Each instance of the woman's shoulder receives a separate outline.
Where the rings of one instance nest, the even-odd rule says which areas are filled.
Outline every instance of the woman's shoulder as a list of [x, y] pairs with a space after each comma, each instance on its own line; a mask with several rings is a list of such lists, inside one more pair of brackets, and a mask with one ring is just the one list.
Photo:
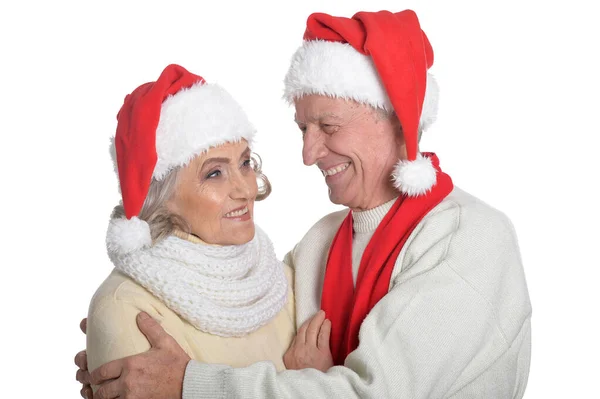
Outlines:
[[143, 287], [128, 276], [119, 271], [114, 269], [98, 288], [92, 298], [90, 305], [90, 314], [95, 309], [108, 307], [127, 306], [141, 310], [148, 311], [148, 309], [156, 311], [160, 313], [167, 308], [162, 302]]

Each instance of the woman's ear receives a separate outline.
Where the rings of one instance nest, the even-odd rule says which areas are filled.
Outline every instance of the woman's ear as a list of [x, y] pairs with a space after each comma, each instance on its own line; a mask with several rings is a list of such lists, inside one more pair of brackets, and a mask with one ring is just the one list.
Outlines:
[[177, 192], [175, 192], [170, 196], [172, 197], [168, 199], [164, 202], [164, 206], [167, 211], [172, 214], [180, 217], [179, 208], [177, 205], [177, 201], [176, 200], [177, 196]]

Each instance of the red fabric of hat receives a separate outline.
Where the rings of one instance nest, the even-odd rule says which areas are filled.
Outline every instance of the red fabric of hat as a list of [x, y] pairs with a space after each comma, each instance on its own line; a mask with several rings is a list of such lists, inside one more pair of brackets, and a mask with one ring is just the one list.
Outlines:
[[124, 103], [117, 115], [118, 122], [115, 139], [115, 144], [119, 178], [125, 213], [128, 219], [138, 215], [146, 198], [157, 160], [156, 145], [156, 131], [160, 118], [162, 102], [169, 96], [198, 82], [204, 83], [204, 79], [200, 76], [191, 73], [179, 65], [170, 65], [165, 68], [156, 82], [149, 82], [138, 87], [130, 94], [125, 97]]
[[359, 52], [371, 57], [396, 113], [402, 125], [406, 143], [408, 160], [413, 161], [417, 159], [418, 147], [418, 127], [425, 95], [427, 78], [427, 71], [433, 64], [433, 50], [427, 37], [421, 29], [417, 16], [411, 9], [396, 13], [386, 11], [374, 12], [359, 12], [351, 18], [337, 17], [322, 13], [312, 14], [308, 19], [304, 40], [322, 40], [348, 43]]

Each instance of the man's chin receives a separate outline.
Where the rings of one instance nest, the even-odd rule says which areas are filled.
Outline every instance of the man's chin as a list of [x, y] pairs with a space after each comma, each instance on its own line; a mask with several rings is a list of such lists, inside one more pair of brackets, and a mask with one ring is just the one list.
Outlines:
[[332, 191], [334, 190], [329, 189], [329, 198], [332, 203], [338, 205], [342, 205], [346, 206], [346, 203], [348, 200], [347, 196], [343, 195], [343, 194], [338, 192], [338, 190]]

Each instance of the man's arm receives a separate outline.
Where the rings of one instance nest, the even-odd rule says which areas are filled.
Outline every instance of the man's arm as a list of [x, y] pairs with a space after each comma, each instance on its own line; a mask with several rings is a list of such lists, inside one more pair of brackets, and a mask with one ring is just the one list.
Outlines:
[[[378, 304], [364, 321], [360, 334], [361, 344], [346, 360], [345, 367], [335, 366], [325, 373], [312, 369], [284, 371], [278, 374], [270, 362], [261, 362], [245, 368], [234, 368], [191, 361], [187, 364], [183, 386], [183, 399], [215, 397], [250, 398], [329, 398], [333, 397], [354, 398], [369, 398], [394, 397], [398, 398], [463, 397], [460, 392], [467, 384], [456, 384], [460, 380], [468, 381], [475, 380], [504, 355], [519, 348], [526, 340], [529, 330], [528, 317], [523, 321], [523, 329], [509, 343], [500, 330], [488, 305], [476, 291], [464, 287], [466, 283], [447, 267], [437, 268], [393, 288]], [[144, 392], [147, 398], [178, 398], [176, 389], [181, 389], [181, 380], [169, 375], [172, 370], [182, 374], [186, 363], [184, 351], [177, 352], [178, 344], [167, 334], [162, 332], [158, 324], [150, 319], [146, 323], [154, 331], [149, 333], [147, 326], [139, 325], [152, 343], [153, 349], [145, 354], [109, 363], [92, 373], [92, 380], [96, 383], [113, 378], [111, 392], [117, 393], [123, 398], [135, 398], [137, 393]], [[495, 387], [497, 394], [489, 397], [514, 397], [513, 392], [523, 392], [514, 386], [515, 375], [507, 375], [503, 385]], [[97, 396], [102, 399], [112, 396]]]
[[521, 398], [526, 385], [530, 358], [530, 324], [531, 310], [515, 235], [510, 222], [501, 214], [476, 204], [468, 204], [462, 207], [450, 207], [423, 224], [405, 258], [405, 271], [399, 275], [389, 293], [374, 307], [361, 326], [359, 347], [347, 357], [344, 367], [333, 367], [326, 373], [310, 370], [275, 372], [272, 366], [263, 363], [240, 369], [225, 368], [193, 362], [188, 363], [184, 383], [184, 399], [208, 397], [271, 398], [287, 397], [302, 398], [377, 398], [386, 397], [419, 399], [434, 397], [455, 399], [478, 397], [501, 398]]
[[[506, 342], [495, 324], [486, 322], [494, 317], [475, 292], [468, 290], [457, 299], [453, 292], [460, 284], [447, 269], [419, 279], [436, 279], [441, 283], [422, 292], [423, 286], [417, 281], [408, 285], [395, 287], [376, 307], [366, 319], [360, 332], [361, 346], [346, 358], [345, 367], [335, 366], [325, 373], [310, 369], [277, 373], [271, 364], [261, 363], [240, 369], [217, 367], [192, 361], [187, 366], [183, 390], [183, 399], [196, 399], [210, 397], [253, 398], [384, 398], [413, 398], [448, 397], [454, 384], [473, 362], [481, 362], [480, 372], [484, 371], [484, 363], [491, 364], [512, 346], [514, 342]], [[409, 299], [405, 294], [404, 289], [419, 294]], [[464, 302], [465, 306], [454, 306], [456, 300]]]
[[[429, 247], [415, 240], [413, 248], [422, 248], [424, 253], [415, 252], [408, 257], [407, 271], [398, 277], [389, 293], [374, 307], [361, 326], [359, 347], [347, 357], [344, 367], [336, 366], [324, 373], [311, 369], [276, 372], [272, 365], [264, 361], [242, 369], [189, 361], [183, 383], [183, 399], [193, 399], [211, 397], [254, 398], [378, 398], [387, 397], [419, 399], [434, 397], [455, 399], [478, 397], [501, 398], [521, 398], [526, 384], [530, 352], [530, 306], [516, 242], [512, 229], [505, 221], [487, 214], [474, 219], [465, 212], [458, 214], [450, 212], [449, 217], [456, 222], [456, 228], [439, 237], [440, 223], [434, 222], [422, 229], [417, 236], [428, 239], [439, 235]], [[105, 374], [106, 378], [115, 378], [136, 393], [136, 373], [123, 373]], [[168, 381], [158, 372], [148, 383], [155, 387], [180, 386], [181, 381]], [[122, 394], [123, 398], [136, 397]], [[153, 360], [146, 358], [147, 365]]]

